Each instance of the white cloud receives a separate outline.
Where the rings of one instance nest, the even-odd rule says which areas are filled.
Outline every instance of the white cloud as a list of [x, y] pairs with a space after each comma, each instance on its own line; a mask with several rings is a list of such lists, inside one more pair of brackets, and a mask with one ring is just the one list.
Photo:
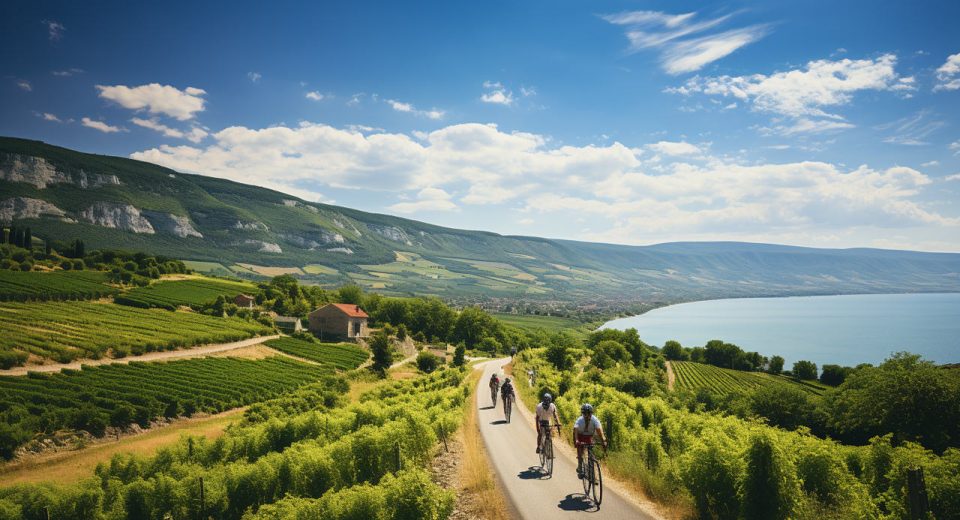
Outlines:
[[306, 93], [305, 97], [308, 99], [315, 101], [319, 101], [323, 100], [325, 96], [321, 93], [318, 91], [311, 91], [307, 93]]
[[895, 55], [887, 54], [875, 59], [854, 60], [846, 59], [836, 61], [820, 60], [809, 62], [804, 69], [798, 69], [766, 75], [701, 77], [693, 77], [682, 86], [665, 89], [667, 92], [688, 96], [695, 94], [733, 98], [748, 104], [753, 110], [796, 119], [794, 124], [780, 126], [787, 133], [816, 132], [849, 128], [854, 125], [843, 122], [844, 118], [838, 114], [827, 112], [825, 108], [844, 106], [851, 102], [855, 93], [867, 90], [907, 92], [915, 89], [912, 77], [901, 77], [894, 71], [897, 59]]
[[947, 181], [960, 181], [960, 173], [956, 173], [958, 174], [953, 174], [945, 177], [944, 180]]
[[727, 15], [701, 21], [693, 21], [697, 13], [687, 13], [674, 15], [656, 11], [635, 11], [603, 16], [604, 20], [627, 28], [625, 34], [630, 43], [629, 52], [638, 52], [645, 49], [659, 49], [661, 53], [661, 65], [666, 72], [674, 75], [699, 70], [708, 64], [723, 58], [739, 49], [764, 37], [769, 31], [768, 25], [756, 25], [710, 34], [703, 34], [729, 20], [732, 15]]
[[537, 91], [535, 87], [529, 87], [521, 86], [520, 89], [521, 95], [524, 97], [529, 97], [537, 95]]
[[933, 91], [946, 90], [955, 90], [960, 89], [960, 53], [949, 56], [944, 64], [937, 69], [936, 74], [938, 82]]
[[83, 117], [80, 122], [83, 126], [95, 129], [104, 133], [114, 133], [127, 131], [123, 127], [112, 126], [101, 121], [93, 120], [87, 117]]
[[434, 120], [439, 120], [443, 118], [446, 112], [437, 109], [425, 110], [418, 110], [412, 104], [390, 99], [384, 101], [386, 101], [395, 111], [408, 113]]
[[207, 93], [202, 89], [191, 87], [181, 90], [169, 85], [161, 85], [157, 83], [152, 83], [135, 87], [129, 87], [122, 85], [109, 86], [97, 85], [100, 97], [114, 102], [125, 108], [136, 110], [146, 110], [150, 113], [166, 115], [182, 121], [192, 119], [196, 113], [204, 110], [205, 100], [201, 97]]
[[352, 95], [348, 101], [346, 102], [347, 106], [355, 106], [359, 105], [362, 99], [366, 95], [363, 93], [357, 93]]
[[62, 23], [56, 21], [50, 20], [43, 20], [41, 23], [47, 27], [49, 40], [52, 41], [58, 41], [62, 38], [64, 33], [66, 29]]
[[31, 92], [32, 90], [32, 86], [30, 82], [26, 80], [17, 80], [17, 85], [20, 89], [25, 91], [27, 92]]
[[922, 167], [932, 167], [939, 166], [940, 162], [936, 160], [932, 160], [921, 164]]
[[924, 109], [910, 116], [888, 123], [876, 126], [877, 130], [893, 130], [892, 134], [882, 140], [886, 143], [913, 146], [930, 145], [926, 140], [929, 135], [946, 125], [945, 121], [931, 119], [932, 111]]
[[59, 117], [54, 114], [50, 113], [37, 113], [38, 117], [41, 117], [43, 120], [52, 122], [61, 123], [63, 122]]
[[249, 72], [248, 71], [247, 76], [250, 81], [254, 83], [258, 83], [261, 79], [262, 78], [262, 74], [258, 72]]
[[958, 140], [948, 145], [948, 147], [951, 151], [955, 151], [954, 155], [960, 155], [960, 140]]
[[168, 137], [191, 140], [191, 142], [198, 143], [209, 134], [200, 127], [192, 127], [189, 131], [185, 132], [165, 125], [159, 122], [157, 118], [148, 119], [136, 118], [129, 120], [136, 125], [156, 131]]
[[507, 106], [511, 106], [514, 102], [513, 93], [505, 87], [500, 82], [486, 81], [482, 84], [485, 91], [480, 98], [483, 103], [497, 104]]
[[686, 142], [680, 142], [660, 141], [656, 143], [648, 145], [648, 148], [656, 152], [672, 156], [683, 156], [700, 155], [702, 151], [696, 146]]
[[451, 195], [441, 188], [428, 187], [419, 191], [416, 202], [401, 202], [388, 207], [388, 209], [398, 213], [407, 214], [416, 213], [426, 211], [452, 211], [457, 209], [457, 205], [451, 201]]

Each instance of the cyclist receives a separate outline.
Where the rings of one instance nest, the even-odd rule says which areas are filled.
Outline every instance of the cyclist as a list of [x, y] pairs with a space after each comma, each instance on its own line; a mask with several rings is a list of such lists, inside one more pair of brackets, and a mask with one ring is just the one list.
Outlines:
[[515, 395], [513, 386], [510, 378], [506, 377], [504, 382], [501, 388], [501, 395], [504, 402], [504, 411], [507, 412], [507, 399], [515, 399]]
[[556, 425], [561, 425], [557, 413], [556, 407], [552, 401], [552, 395], [548, 393], [543, 393], [542, 400], [536, 407], [536, 414], [537, 443], [536, 453], [540, 454], [542, 436], [545, 429], [551, 428], [551, 417]]
[[602, 430], [601, 424], [598, 418], [593, 415], [593, 408], [591, 404], [586, 403], [581, 406], [581, 411], [582, 415], [576, 421], [573, 427], [574, 437], [574, 442], [577, 448], [577, 456], [578, 462], [577, 473], [579, 478], [583, 478], [583, 453], [586, 445], [594, 443], [593, 439], [594, 435], [598, 435], [603, 446], [606, 448], [607, 443]]
[[499, 376], [495, 373], [493, 373], [489, 381], [489, 385], [491, 392], [493, 406], [495, 409], [496, 403], [496, 394], [499, 389], [500, 385]]

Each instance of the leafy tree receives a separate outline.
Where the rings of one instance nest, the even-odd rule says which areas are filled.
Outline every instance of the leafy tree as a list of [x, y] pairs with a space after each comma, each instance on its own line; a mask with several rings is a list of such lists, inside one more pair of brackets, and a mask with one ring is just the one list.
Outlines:
[[662, 350], [664, 357], [669, 360], [683, 360], [687, 358], [687, 356], [680, 343], [674, 340], [671, 340], [666, 342]]
[[452, 362], [454, 367], [459, 367], [465, 365], [465, 353], [466, 349], [464, 345], [461, 343], [456, 346]]
[[452, 341], [457, 342], [463, 341], [468, 349], [475, 348], [484, 338], [491, 337], [497, 337], [500, 325], [493, 317], [478, 307], [467, 307], [461, 311], [453, 328]]
[[429, 373], [434, 371], [440, 363], [440, 359], [430, 351], [424, 350], [419, 353], [416, 359], [416, 363], [419, 370], [425, 373]]
[[767, 419], [773, 425], [788, 429], [795, 429], [800, 426], [809, 424], [814, 412], [814, 405], [805, 392], [790, 385], [782, 384], [769, 384], [757, 388], [750, 396], [750, 408], [753, 413]]
[[769, 434], [756, 434], [751, 441], [746, 458], [747, 465], [746, 478], [743, 484], [743, 519], [750, 520], [786, 519], [792, 516], [794, 506], [800, 493], [799, 485], [794, 475], [793, 464], [789, 461], [775, 441]]
[[341, 287], [338, 291], [337, 297], [341, 303], [360, 305], [363, 300], [363, 293], [361, 288], [357, 285], [352, 284]]
[[477, 348], [483, 351], [491, 354], [495, 354], [503, 350], [502, 344], [495, 338], [489, 336], [484, 338], [483, 338], [477, 346]]
[[573, 357], [568, 352], [568, 347], [562, 340], [551, 344], [547, 349], [545, 355], [546, 359], [558, 370], [565, 370], [572, 367], [574, 363]]
[[393, 362], [393, 354], [391, 348], [389, 336], [384, 331], [377, 331], [371, 337], [370, 344], [373, 360], [372, 368], [383, 375]]
[[778, 355], [774, 355], [769, 359], [768, 370], [769, 373], [776, 375], [780, 374], [783, 370], [784, 362], [785, 362], [784, 358]]
[[851, 367], [843, 367], [839, 365], [831, 364], [823, 365], [820, 377], [820, 382], [827, 385], [834, 386], [838, 386], [843, 383], [846, 378], [853, 370]]
[[801, 360], [793, 363], [792, 373], [794, 378], [801, 380], [817, 380], [817, 365], [811, 361]]
[[620, 363], [626, 362], [631, 360], [631, 356], [625, 346], [616, 341], [610, 340], [605, 340], [600, 342], [593, 347], [593, 354], [590, 361], [591, 364], [601, 369], [606, 369], [611, 368]]
[[733, 344], [723, 342], [722, 340], [711, 340], [704, 346], [704, 358], [706, 363], [716, 366], [726, 368], [735, 368], [737, 357], [743, 353], [742, 349]]

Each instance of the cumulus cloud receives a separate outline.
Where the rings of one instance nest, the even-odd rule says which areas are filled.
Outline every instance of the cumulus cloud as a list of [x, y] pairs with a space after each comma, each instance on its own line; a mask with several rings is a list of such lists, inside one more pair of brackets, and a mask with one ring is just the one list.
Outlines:
[[498, 82], [487, 81], [483, 83], [484, 91], [480, 98], [483, 103], [497, 104], [508, 106], [513, 105], [514, 101], [513, 93], [502, 84]]
[[98, 120], [93, 120], [88, 117], [84, 117], [80, 120], [82, 125], [105, 133], [115, 133], [128, 131], [124, 128], [110, 125]]
[[138, 118], [133, 118], [129, 121], [138, 126], [156, 131], [168, 137], [182, 139], [186, 139], [192, 142], [197, 143], [207, 136], [208, 132], [198, 127], [193, 127], [186, 132], [175, 128], [170, 127], [159, 122], [157, 118], [148, 119]]
[[321, 101], [325, 96], [321, 93], [318, 91], [311, 91], [306, 93], [305, 97], [308, 99], [315, 101]]
[[410, 202], [401, 202], [388, 207], [388, 209], [400, 214], [409, 214], [427, 211], [452, 211], [457, 209], [457, 205], [451, 201], [451, 195], [444, 190], [439, 188], [429, 187], [423, 189], [418, 192], [416, 201]]
[[681, 86], [668, 88], [666, 92], [688, 96], [698, 94], [736, 99], [748, 105], [755, 111], [792, 118], [796, 121], [791, 125], [780, 125], [785, 133], [820, 132], [853, 127], [852, 123], [845, 123], [843, 116], [826, 111], [849, 104], [857, 92], [870, 90], [907, 92], [915, 89], [913, 77], [901, 77], [895, 70], [897, 59], [894, 54], [887, 54], [874, 59], [853, 60], [845, 59], [835, 61], [825, 60], [810, 61], [804, 68], [774, 73], [770, 75], [758, 74], [743, 76], [694, 77]]
[[947, 181], [960, 181], [960, 173], [956, 173], [958, 174], [953, 174], [945, 177], [944, 180]]
[[625, 35], [630, 43], [627, 51], [636, 52], [647, 49], [659, 49], [662, 68], [668, 73], [674, 75], [696, 71], [713, 62], [728, 56], [737, 50], [762, 38], [769, 32], [769, 27], [763, 24], [728, 30], [711, 34], [703, 34], [716, 28], [730, 19], [732, 14], [699, 21], [695, 21], [696, 13], [670, 14], [657, 11], [633, 11], [602, 16], [608, 23], [626, 27]]
[[96, 85], [100, 98], [112, 101], [125, 108], [139, 111], [145, 110], [152, 114], [163, 114], [182, 121], [194, 118], [196, 113], [204, 110], [205, 101], [203, 97], [207, 92], [199, 88], [191, 87], [181, 90], [169, 85], [161, 85], [156, 83], [133, 87], [118, 85], [112, 86]]
[[330, 188], [375, 190], [401, 198], [384, 204], [384, 209], [403, 214], [466, 210], [469, 206], [488, 205], [499, 211], [525, 210], [527, 219], [543, 213], [553, 221], [589, 217], [592, 231], [576, 238], [632, 243], [684, 239], [766, 239], [836, 233], [858, 227], [880, 230], [893, 228], [939, 230], [960, 226], [958, 219], [946, 217], [923, 205], [921, 194], [933, 181], [918, 170], [904, 167], [874, 168], [867, 166], [851, 168], [823, 162], [800, 162], [776, 164], [742, 163], [733, 158], [712, 156], [706, 147], [685, 142], [660, 141], [631, 148], [622, 144], [575, 146], [553, 144], [548, 136], [524, 132], [504, 132], [494, 125], [470, 123], [447, 126], [415, 137], [376, 129], [336, 128], [322, 124], [305, 122], [293, 127], [280, 126], [258, 129], [231, 127], [212, 134], [206, 146], [161, 146], [132, 154], [132, 158], [154, 162], [178, 170], [200, 173], [267, 187], [313, 200]]
[[945, 90], [955, 90], [960, 89], [960, 53], [956, 53], [948, 57], [945, 63], [936, 70], [936, 74], [938, 82], [934, 87], [934, 91]]
[[387, 99], [386, 102], [395, 111], [408, 113], [434, 120], [439, 120], [443, 118], [446, 112], [437, 109], [423, 110], [418, 110], [412, 104], [391, 99]]

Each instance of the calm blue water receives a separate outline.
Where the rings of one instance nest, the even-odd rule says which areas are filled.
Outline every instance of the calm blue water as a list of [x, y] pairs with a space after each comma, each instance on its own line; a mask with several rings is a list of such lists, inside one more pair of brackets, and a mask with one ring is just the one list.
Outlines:
[[720, 339], [766, 356], [782, 355], [788, 368], [799, 359], [811, 360], [819, 366], [830, 363], [853, 366], [864, 362], [877, 364], [896, 351], [909, 350], [937, 363], [960, 363], [960, 294], [943, 294], [855, 295], [717, 300], [674, 305], [654, 310], [642, 315], [610, 321], [600, 328], [636, 328], [645, 343], [661, 346], [668, 340], [676, 340], [686, 347], [701, 346], [711, 339]]

